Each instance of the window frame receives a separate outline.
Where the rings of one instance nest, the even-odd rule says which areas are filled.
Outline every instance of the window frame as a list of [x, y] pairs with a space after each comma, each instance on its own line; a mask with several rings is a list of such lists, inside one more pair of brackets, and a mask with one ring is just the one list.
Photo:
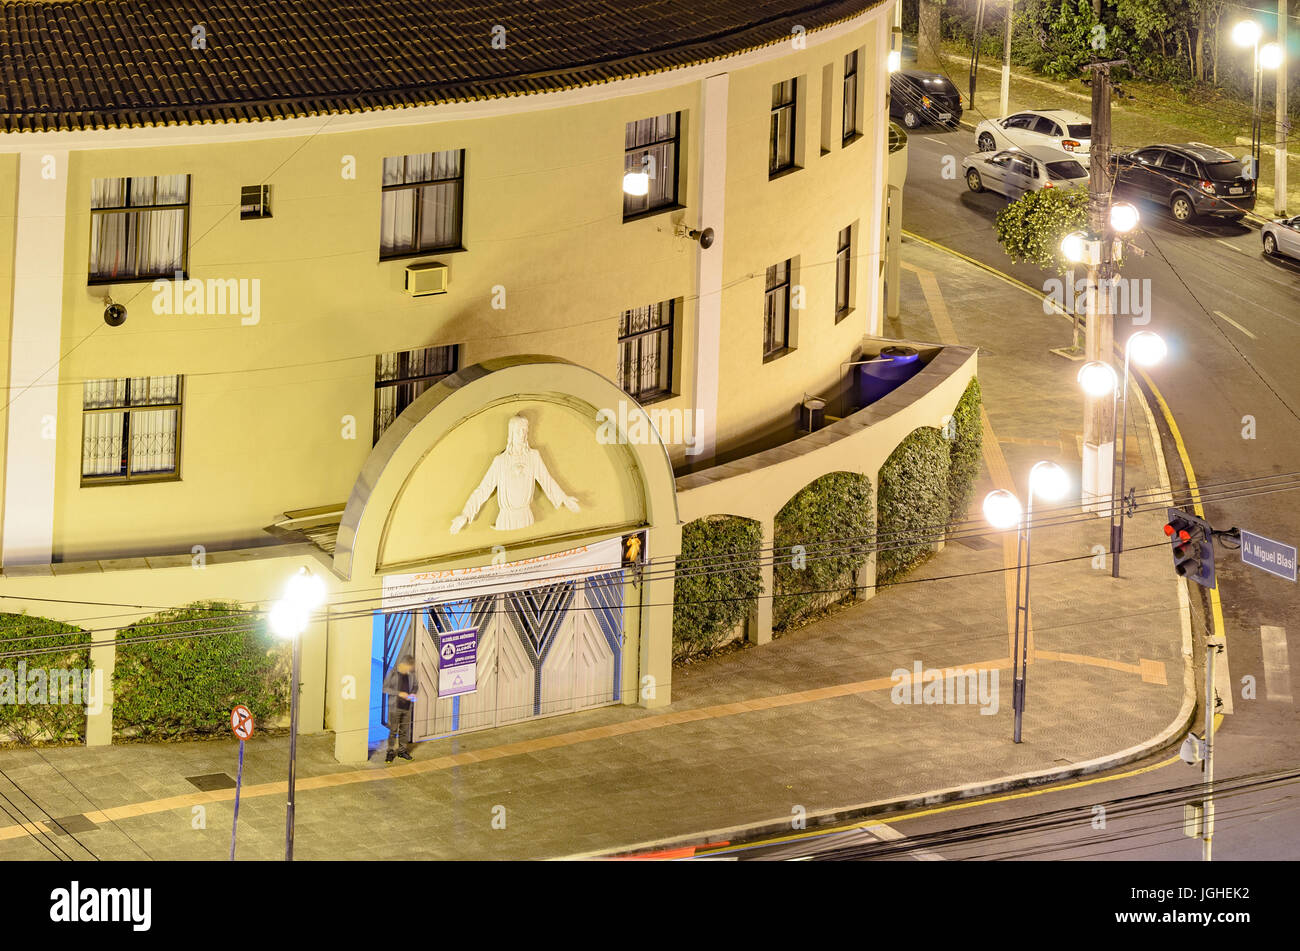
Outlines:
[[[768, 267], [765, 272], [763, 343], [763, 361], [768, 362], [793, 350], [790, 340], [791, 320], [791, 295], [793, 284], [794, 258], [789, 258]], [[783, 312], [784, 319], [780, 346], [769, 349], [767, 345], [768, 331], [768, 303], [774, 293], [780, 293], [784, 303]], [[773, 269], [785, 267], [784, 280], [772, 286], [768, 286], [771, 281], [770, 275]]]
[[[88, 237], [87, 262], [88, 286], [123, 285], [137, 283], [151, 283], [158, 280], [176, 280], [178, 271], [182, 280], [188, 280], [190, 216], [190, 207], [192, 196], [192, 174], [186, 173], [186, 201], [180, 204], [150, 205], [131, 206], [130, 201], [131, 185], [136, 179], [165, 177], [160, 175], [126, 176], [103, 176], [107, 178], [124, 178], [127, 182], [125, 196], [126, 205], [101, 208], [91, 207], [90, 231]], [[96, 216], [104, 214], [129, 214], [183, 209], [183, 235], [180, 268], [164, 273], [156, 273], [97, 277], [89, 270], [93, 263], [93, 253]], [[140, 260], [140, 230], [134, 219], [129, 219], [128, 229], [129, 243], [134, 245], [136, 261]]]
[[[452, 253], [466, 250], [464, 244], [466, 148], [454, 149], [440, 149], [429, 152], [404, 153], [399, 156], [384, 156], [381, 160], [381, 195], [380, 200], [381, 212], [380, 261], [398, 260], [437, 254]], [[449, 182], [456, 182], [458, 186], [457, 194], [458, 208], [456, 235], [454, 242], [450, 244], [412, 250], [385, 252], [383, 248], [383, 195], [388, 192], [409, 189], [422, 189], [429, 186], [443, 185]], [[440, 152], [459, 152], [459, 175], [451, 178], [433, 179], [417, 182], [403, 182], [391, 185], [382, 185], [382, 161], [391, 158], [403, 158], [405, 171], [405, 160], [412, 155], [426, 155], [435, 156]], [[417, 199], [413, 203], [412, 241], [418, 243], [422, 224], [423, 202]]]
[[[459, 372], [461, 364], [460, 344], [452, 344], [413, 348], [376, 354], [374, 393], [374, 406], [372, 414], [372, 448], [389, 428], [379, 429], [379, 406], [378, 401], [380, 391], [426, 381], [432, 381], [430, 385], [435, 385], [439, 381]], [[409, 362], [410, 353], [426, 351], [451, 350], [453, 368], [443, 373], [425, 373], [412, 376], [400, 376], [390, 380], [379, 380], [379, 361], [389, 354], [398, 354], [399, 366], [403, 358]], [[393, 421], [416, 399], [426, 391], [428, 386], [403, 406], [398, 406], [393, 417]], [[400, 403], [401, 392], [399, 388], [397, 402]]]
[[[835, 301], [835, 323], [837, 324], [847, 317], [853, 310], [853, 277], [852, 270], [853, 224], [849, 224], [837, 233]], [[844, 305], [840, 307], [840, 268], [839, 264], [841, 255], [845, 255], [847, 259], [844, 275]]]
[[[769, 106], [769, 155], [768, 178], [774, 179], [799, 169], [797, 149], [798, 145], [798, 114], [799, 76], [773, 84], [773, 99], [778, 87], [790, 86], [789, 100]], [[779, 122], [779, 113], [789, 109], [788, 139], [790, 160], [788, 165], [776, 166]]]
[[[182, 443], [185, 390], [185, 374], [175, 374], [177, 381], [177, 402], [130, 405], [130, 389], [132, 377], [120, 378], [106, 378], [111, 380], [126, 379], [125, 402], [121, 405], [106, 407], [85, 407], [83, 383], [82, 431], [80, 460], [82, 469], [80, 476], [80, 488], [108, 485], [140, 484], [181, 481]], [[130, 445], [131, 417], [135, 412], [148, 412], [160, 410], [176, 410], [175, 445], [175, 468], [169, 471], [158, 471], [140, 474], [132, 474]], [[97, 475], [84, 473], [85, 457], [86, 419], [90, 414], [121, 413], [124, 418], [123, 444], [125, 460], [125, 472]]]
[[[679, 301], [676, 297], [650, 305], [661, 309], [667, 306], [668, 322], [638, 331], [634, 331], [624, 334], [620, 325], [618, 339], [620, 367], [624, 364], [624, 350], [625, 344], [652, 336], [657, 337], [667, 334], [668, 340], [667, 352], [660, 369], [666, 385], [653, 391], [630, 392], [625, 378], [622, 391], [643, 406], [679, 395], [674, 388], [675, 378], [676, 340], [677, 319], [679, 312]], [[620, 324], [631, 311], [625, 310], [619, 314]]]
[[[623, 192], [623, 222], [625, 223], [683, 208], [680, 196], [681, 176], [681, 150], [682, 110], [676, 110], [668, 113], [645, 117], [641, 120], [658, 118], [664, 115], [673, 115], [673, 138], [658, 140], [642, 145], [630, 147], [626, 146], [626, 126], [633, 122], [625, 123], [624, 134], [624, 174], [628, 172], [627, 159], [629, 153], [645, 151], [673, 141], [673, 171], [672, 196], [670, 201], [629, 214], [626, 207], [627, 198], [632, 197]], [[648, 202], [649, 195], [636, 197], [644, 197]]]
[[[271, 185], [266, 183], [258, 185], [241, 186], [240, 193], [240, 220], [259, 220], [272, 218], [270, 207]], [[252, 214], [245, 213], [244, 209], [247, 202], [245, 198], [245, 194], [255, 190], [258, 194], [256, 200], [257, 212]]]
[[[845, 55], [845, 68], [842, 86], [841, 121], [841, 147], [846, 147], [861, 138], [864, 133], [858, 127], [858, 108], [861, 94], [859, 50], [855, 49]], [[850, 78], [852, 80], [853, 92], [852, 109], [850, 110], [848, 92]], [[852, 72], [849, 68], [850, 59], [852, 60]]]

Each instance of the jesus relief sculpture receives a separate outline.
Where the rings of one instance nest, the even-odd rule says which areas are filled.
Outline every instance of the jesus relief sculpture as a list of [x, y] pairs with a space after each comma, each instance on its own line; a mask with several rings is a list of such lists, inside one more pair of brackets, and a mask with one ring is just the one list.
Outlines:
[[509, 421], [506, 449], [494, 458], [482, 480], [466, 502], [461, 514], [452, 521], [449, 532], [456, 534], [475, 518], [483, 505], [496, 491], [499, 510], [493, 529], [510, 530], [525, 528], [535, 523], [531, 506], [536, 484], [540, 485], [547, 498], [558, 509], [562, 504], [574, 513], [579, 511], [578, 500], [563, 491], [548, 471], [538, 450], [531, 448], [528, 442], [528, 422], [524, 417], [514, 416]]

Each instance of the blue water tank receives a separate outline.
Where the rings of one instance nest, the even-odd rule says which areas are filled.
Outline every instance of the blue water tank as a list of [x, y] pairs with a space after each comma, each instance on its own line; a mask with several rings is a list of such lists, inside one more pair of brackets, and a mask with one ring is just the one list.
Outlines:
[[919, 372], [924, 366], [916, 349], [908, 346], [887, 346], [881, 350], [878, 360], [857, 366], [857, 383], [856, 392], [858, 405], [865, 407], [887, 395]]

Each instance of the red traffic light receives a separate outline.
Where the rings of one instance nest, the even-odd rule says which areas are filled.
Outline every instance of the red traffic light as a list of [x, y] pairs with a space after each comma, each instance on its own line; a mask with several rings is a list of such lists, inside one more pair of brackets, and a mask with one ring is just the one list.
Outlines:
[[1174, 527], [1170, 524], [1166, 524], [1163, 529], [1165, 534], [1172, 537], [1175, 531]]

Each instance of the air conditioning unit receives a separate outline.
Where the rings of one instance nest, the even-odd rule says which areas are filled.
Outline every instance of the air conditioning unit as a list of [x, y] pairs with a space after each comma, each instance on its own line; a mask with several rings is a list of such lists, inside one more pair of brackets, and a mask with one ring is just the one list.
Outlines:
[[435, 262], [421, 262], [406, 266], [405, 291], [413, 297], [420, 297], [446, 293], [449, 279], [449, 270], [446, 265]]

